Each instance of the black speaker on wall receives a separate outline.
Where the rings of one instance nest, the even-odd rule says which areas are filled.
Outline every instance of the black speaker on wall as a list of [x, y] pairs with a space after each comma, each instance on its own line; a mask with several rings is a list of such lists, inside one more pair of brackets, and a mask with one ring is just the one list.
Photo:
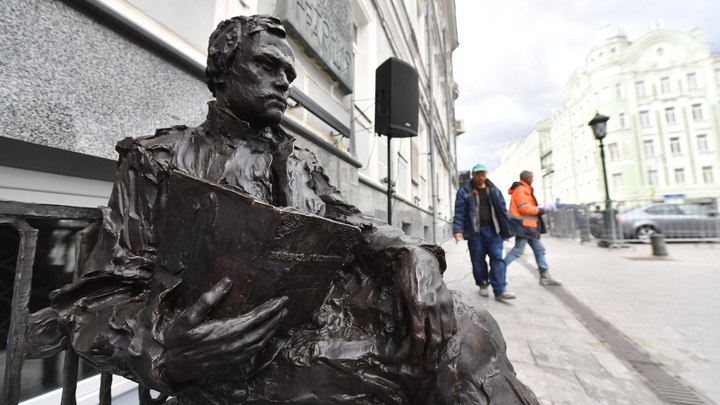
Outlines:
[[418, 110], [419, 106], [418, 79], [418, 74], [413, 66], [399, 59], [391, 57], [376, 69], [375, 132], [390, 137], [414, 137], [418, 135]]

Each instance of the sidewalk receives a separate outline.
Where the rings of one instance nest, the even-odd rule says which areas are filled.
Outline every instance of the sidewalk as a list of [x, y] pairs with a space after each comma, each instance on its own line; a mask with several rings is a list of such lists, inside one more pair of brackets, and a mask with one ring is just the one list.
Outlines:
[[[508, 290], [517, 294], [518, 299], [501, 303], [492, 297], [480, 297], [474, 282], [466, 242], [455, 243], [453, 239], [441, 245], [446, 251], [448, 267], [444, 279], [449, 288], [464, 292], [475, 302], [484, 305], [499, 323], [507, 344], [508, 355], [514, 366], [519, 378], [534, 391], [543, 405], [628, 404], [659, 405], [664, 404], [646, 384], [642, 382], [626, 364], [609, 351], [587, 329], [564, 304], [538, 283], [538, 276], [519, 264], [512, 263], [508, 272]], [[524, 257], [530, 261], [534, 260], [528, 248]], [[557, 260], [555, 253], [549, 260]]]
[[[647, 244], [634, 244], [629, 248], [609, 251], [592, 244], [580, 245], [578, 241], [543, 238], [553, 275], [562, 280], [569, 292], [621, 331], [668, 369], [715, 403], [720, 404], [720, 387], [718, 380], [720, 373], [720, 299], [717, 292], [720, 287], [720, 244], [667, 243], [668, 260], [653, 260], [651, 246]], [[523, 267], [512, 264], [510, 268], [510, 281]]]

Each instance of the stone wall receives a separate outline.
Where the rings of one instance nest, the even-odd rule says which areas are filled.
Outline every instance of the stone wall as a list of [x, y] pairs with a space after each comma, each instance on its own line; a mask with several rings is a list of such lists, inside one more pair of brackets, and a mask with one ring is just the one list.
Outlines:
[[2, 61], [0, 68], [0, 136], [116, 160], [115, 144], [124, 137], [154, 134], [155, 129], [181, 124], [196, 125], [203, 121], [206, 113], [205, 103], [212, 98], [203, 81], [85, 15], [57, 0], [3, 0], [0, 4], [0, 42]]

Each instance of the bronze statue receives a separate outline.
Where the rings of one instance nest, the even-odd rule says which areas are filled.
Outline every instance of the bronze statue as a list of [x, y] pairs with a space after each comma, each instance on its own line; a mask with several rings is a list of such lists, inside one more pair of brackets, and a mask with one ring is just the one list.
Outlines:
[[[293, 139], [278, 126], [286, 108], [289, 85], [296, 76], [293, 55], [280, 21], [270, 16], [236, 17], [221, 23], [211, 36], [206, 74], [209, 87], [217, 101], [210, 102], [207, 120], [195, 129], [182, 126], [159, 130], [152, 136], [118, 142], [119, 168], [99, 238], [79, 280], [53, 293], [53, 306], [76, 351], [99, 368], [135, 380], [145, 386], [174, 396], [177, 404], [260, 404], [283, 403], [361, 404], [538, 404], [533, 392], [519, 382], [505, 353], [505, 344], [498, 326], [485, 309], [473, 306], [468, 299], [448, 289], [441, 279], [445, 266], [443, 249], [409, 236], [349, 204], [331, 182], [313, 152], [293, 146]], [[195, 300], [188, 293], [184, 273], [192, 271], [202, 281], [206, 270], [174, 247], [200, 236], [173, 228], [175, 222], [188, 219], [171, 213], [170, 205], [188, 196], [170, 182], [179, 176], [195, 179], [281, 209], [329, 219], [359, 233], [346, 232], [350, 254], [334, 265], [332, 283], [320, 307], [298, 326], [283, 329], [288, 320], [288, 297], [277, 296], [239, 315], [211, 316], [241, 284], [223, 277]], [[212, 198], [196, 206], [197, 215], [209, 215], [218, 223], [217, 212]], [[222, 231], [232, 234], [235, 224], [226, 220]], [[316, 256], [316, 260], [332, 262], [334, 255]], [[249, 222], [261, 220], [251, 216]]]

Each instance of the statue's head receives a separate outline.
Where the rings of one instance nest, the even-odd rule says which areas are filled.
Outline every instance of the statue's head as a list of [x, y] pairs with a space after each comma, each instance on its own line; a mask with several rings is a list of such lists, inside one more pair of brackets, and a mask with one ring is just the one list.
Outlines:
[[286, 33], [279, 19], [269, 16], [257, 15], [255, 16], [239, 16], [221, 22], [210, 37], [209, 42], [206, 76], [208, 87], [216, 98], [219, 106], [228, 110], [254, 127], [259, 128], [279, 124], [287, 106], [288, 85], [296, 78], [293, 53], [286, 39]]

